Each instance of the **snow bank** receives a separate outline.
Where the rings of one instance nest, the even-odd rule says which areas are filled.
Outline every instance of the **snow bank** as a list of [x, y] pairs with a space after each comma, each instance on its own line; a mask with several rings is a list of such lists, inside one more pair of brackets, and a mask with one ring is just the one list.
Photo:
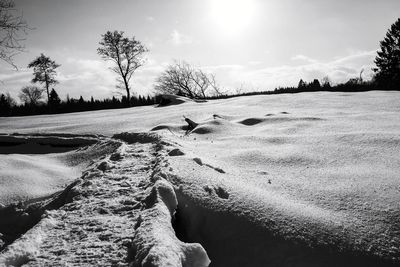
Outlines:
[[10, 135], [6, 134], [0, 134], [0, 146], [11, 146], [25, 144], [31, 144], [46, 145], [60, 147], [76, 147], [90, 145], [95, 143], [98, 141], [98, 137], [94, 135], [85, 135], [59, 134], [46, 134], [42, 135], [34, 134], [27, 135], [19, 134], [14, 134]]
[[192, 102], [193, 102], [193, 100], [186, 97], [169, 94], [164, 94], [160, 96], [161, 100], [159, 107], [174, 105], [178, 105], [183, 103]]
[[38, 225], [30, 230], [26, 233], [16, 242], [8, 246], [6, 251], [0, 254], [0, 266], [22, 266], [32, 260], [36, 258], [40, 253], [40, 247], [42, 240], [46, 237], [48, 229], [52, 228], [56, 225], [56, 221], [50, 216], [48, 216], [40, 221]]
[[134, 259], [134, 266], [170, 266], [199, 267], [208, 266], [210, 262], [206, 252], [200, 244], [193, 244], [184, 243], [178, 240], [172, 227], [171, 222], [178, 204], [176, 198], [173, 188], [169, 183], [163, 180], [158, 180], [152, 189], [150, 194], [145, 201], [146, 205], [146, 209], [141, 212], [137, 222], [135, 234], [132, 244], [132, 252]]
[[25, 201], [29, 199], [43, 197], [51, 194], [62, 189], [66, 184], [79, 176], [81, 172], [76, 168], [71, 168], [64, 163], [51, 157], [45, 156], [31, 155], [13, 154], [11, 155], [0, 155], [0, 204], [5, 205], [19, 201]]
[[0, 204], [7, 205], [13, 202], [22, 201], [47, 196], [61, 190], [69, 183], [80, 176], [81, 171], [93, 160], [113, 150], [121, 144], [115, 141], [108, 141], [104, 138], [98, 139], [94, 136], [62, 135], [46, 134], [48, 135], [0, 135]]

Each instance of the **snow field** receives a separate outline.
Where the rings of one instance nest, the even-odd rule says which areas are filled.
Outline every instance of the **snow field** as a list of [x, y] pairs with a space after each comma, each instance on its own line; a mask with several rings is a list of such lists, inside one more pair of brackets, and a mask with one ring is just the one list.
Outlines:
[[[29, 118], [29, 128], [25, 118], [4, 119], [0, 123], [3, 132], [48, 132], [108, 135], [128, 143], [124, 151], [105, 153], [101, 161], [93, 161], [93, 168], [84, 179], [99, 181], [95, 190], [80, 195], [86, 200], [105, 190], [103, 183], [112, 188], [133, 188], [136, 193], [129, 193], [129, 198], [135, 200], [140, 208], [130, 209], [135, 215], [132, 224], [122, 223], [137, 229], [125, 235], [133, 237], [137, 232], [135, 244], [144, 239], [142, 246], [127, 246], [116, 251], [130, 262], [134, 261], [136, 253], [140, 252], [140, 259], [153, 263], [163, 256], [144, 246], [153, 241], [137, 222], [140, 214], [161, 215], [154, 223], [172, 221], [180, 242], [200, 243], [210, 257], [212, 266], [395, 266], [400, 263], [399, 186], [400, 161], [398, 156], [400, 127], [400, 94], [396, 92], [365, 92], [361, 93], [305, 93], [292, 95], [256, 96], [197, 103], [187, 101], [174, 106], [158, 107], [146, 107]], [[173, 242], [176, 253], [168, 254], [168, 263], [180, 258], [182, 265], [190, 253], [171, 234], [169, 225], [163, 223], [161, 239]], [[163, 183], [152, 189], [160, 177], [172, 184], [178, 204], [175, 216], [171, 215], [172, 198], [162, 199], [159, 189], [171, 192]], [[82, 201], [75, 211], [92, 206], [84, 213], [93, 218], [98, 216], [90, 202]], [[199, 126], [187, 135], [183, 115], [197, 122]], [[194, 245], [195, 251], [203, 256], [193, 257], [203, 264], [207, 262], [201, 249]], [[98, 206], [110, 205], [114, 198], [110, 197], [94, 203]], [[76, 245], [83, 251], [92, 251], [96, 256], [100, 252], [93, 248], [86, 249], [84, 245]], [[50, 262], [69, 261], [67, 256], [59, 256]], [[139, 184], [129, 180], [134, 173], [138, 173]], [[89, 220], [81, 224], [83, 234], [91, 233], [85, 227]], [[158, 228], [143, 216], [144, 225]], [[157, 134], [133, 134], [153, 129]], [[110, 216], [110, 221], [118, 221], [119, 214]], [[156, 202], [146, 198], [156, 193]], [[71, 218], [71, 225], [80, 225]], [[77, 251], [66, 249], [76, 256]], [[116, 200], [120, 196], [113, 190]]]

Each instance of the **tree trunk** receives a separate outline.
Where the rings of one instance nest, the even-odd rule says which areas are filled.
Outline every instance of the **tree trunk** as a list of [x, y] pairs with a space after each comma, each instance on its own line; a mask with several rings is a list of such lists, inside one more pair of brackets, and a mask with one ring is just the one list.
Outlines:
[[130, 106], [130, 92], [128, 84], [124, 76], [124, 83], [127, 94], [127, 105]]
[[49, 84], [48, 79], [46, 74], [46, 82], [45, 80], [46, 88], [47, 96], [48, 100], [47, 104], [49, 105], [50, 103], [49, 99], [50, 101], [49, 88]]

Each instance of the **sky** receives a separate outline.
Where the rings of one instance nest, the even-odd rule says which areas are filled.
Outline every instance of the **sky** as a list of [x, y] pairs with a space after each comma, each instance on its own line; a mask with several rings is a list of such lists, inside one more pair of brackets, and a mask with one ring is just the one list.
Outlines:
[[116, 75], [109, 69], [110, 63], [102, 60], [97, 51], [102, 34], [109, 30], [123, 31], [128, 38], [134, 36], [148, 48], [147, 63], [134, 74], [131, 83], [132, 93], [144, 95], [152, 94], [155, 80], [165, 68], [175, 60], [183, 60], [214, 74], [219, 84], [225, 91], [236, 92], [272, 90], [276, 87], [296, 85], [300, 79], [310, 81], [328, 76], [333, 83], [339, 83], [358, 76], [362, 68], [364, 80], [371, 77], [374, 58], [379, 45], [389, 27], [400, 17], [400, 0], [194, 0], [14, 0], [17, 7], [31, 28], [24, 42], [26, 51], [17, 55], [14, 60], [19, 71], [0, 61], [0, 93], [8, 92], [16, 99], [22, 86], [29, 85], [33, 76], [27, 65], [42, 52], [61, 65], [57, 70], [58, 83], [55, 88], [63, 100], [68, 95], [75, 98], [79, 97], [100, 99], [118, 94], [116, 87]]

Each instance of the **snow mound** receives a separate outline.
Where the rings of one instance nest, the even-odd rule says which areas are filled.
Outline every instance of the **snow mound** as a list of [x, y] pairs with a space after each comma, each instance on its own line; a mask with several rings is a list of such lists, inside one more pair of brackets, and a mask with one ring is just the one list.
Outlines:
[[252, 118], [248, 118], [238, 121], [238, 123], [248, 126], [252, 126], [256, 125], [260, 123], [283, 123], [297, 121], [318, 121], [323, 119], [316, 117], [286, 117], [288, 116], [282, 117], [272, 117], [272, 114], [267, 114], [266, 117], [262, 118], [255, 118], [257, 117]]
[[146, 199], [146, 209], [142, 211], [138, 220], [137, 224], [131, 252], [134, 256], [134, 266], [167, 266], [200, 267], [207, 266], [211, 263], [206, 253], [201, 245], [196, 243], [192, 244], [184, 243], [178, 240], [172, 227], [171, 222], [178, 204], [172, 185], [162, 179], [156, 182], [149, 195]]
[[162, 95], [161, 96], [161, 101], [159, 105], [159, 107], [165, 106], [178, 105], [183, 103], [192, 102], [194, 101], [186, 97], [169, 94], [164, 94]]
[[188, 124], [177, 125], [179, 124], [165, 124], [154, 127], [151, 131], [169, 130], [172, 134], [187, 133], [200, 135], [215, 134], [219, 134], [230, 133], [231, 129], [238, 126], [230, 121], [220, 117], [215, 117], [215, 119], [207, 120], [199, 123], [192, 131], [188, 132]]
[[167, 130], [172, 133], [178, 133], [182, 131], [186, 131], [187, 129], [187, 125], [175, 124], [160, 124], [162, 125], [158, 125], [152, 128], [150, 131], [156, 131]]

